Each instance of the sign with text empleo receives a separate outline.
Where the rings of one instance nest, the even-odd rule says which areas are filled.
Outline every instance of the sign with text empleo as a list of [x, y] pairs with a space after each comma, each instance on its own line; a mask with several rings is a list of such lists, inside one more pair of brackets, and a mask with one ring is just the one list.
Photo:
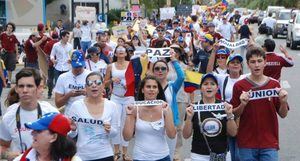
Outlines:
[[242, 39], [236, 42], [231, 42], [225, 39], [221, 39], [219, 40], [219, 44], [220, 46], [224, 46], [230, 49], [234, 49], [244, 46], [248, 45], [248, 42], [249, 40], [245, 38], [246, 39]]

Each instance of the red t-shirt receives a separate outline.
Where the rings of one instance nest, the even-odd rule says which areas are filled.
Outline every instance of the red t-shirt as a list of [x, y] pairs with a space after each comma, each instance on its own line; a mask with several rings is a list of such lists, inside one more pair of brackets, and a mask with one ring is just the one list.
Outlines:
[[[237, 136], [238, 146], [241, 148], [274, 148], [279, 149], [278, 128], [278, 124], [277, 113], [280, 107], [279, 97], [271, 97], [254, 100], [250, 100], [244, 109], [243, 113], [240, 117], [240, 122]], [[269, 77], [269, 80], [263, 85], [257, 85], [247, 77], [241, 80], [240, 80], [234, 84], [233, 91], [233, 95], [231, 101], [233, 108], [237, 108], [240, 104], [240, 96], [242, 93], [242, 91], [247, 91], [251, 90], [253, 91], [269, 89], [273, 89], [280, 86], [279, 82], [274, 79]]]
[[223, 37], [220, 33], [216, 32], [213, 33], [213, 34], [209, 32], [207, 32], [207, 33], [212, 35], [214, 39], [214, 41], [216, 41], [222, 39]]
[[2, 47], [3, 48], [7, 51], [7, 52], [12, 53], [16, 52], [16, 46], [14, 45], [19, 44], [19, 42], [14, 34], [10, 35], [7, 35], [6, 32], [4, 32], [0, 34], [0, 39]]
[[[41, 43], [40, 47], [43, 51], [44, 47], [48, 41], [53, 40], [49, 37], [47, 37], [47, 39]], [[44, 35], [45, 37], [46, 35], [42, 33], [39, 33], [40, 37], [39, 39], [38, 37], [38, 41], [40, 41]]]
[[57, 39], [58, 40], [53, 39], [53, 40], [48, 41], [45, 45], [43, 49], [45, 53], [46, 54], [47, 54], [49, 61], [48, 59], [48, 63], [49, 67], [53, 67], [53, 64], [51, 60], [50, 62], [50, 57], [51, 51], [53, 47], [54, 44], [60, 41]]
[[267, 53], [266, 56], [266, 67], [264, 69], [264, 75], [268, 76], [280, 81], [281, 73], [282, 66], [283, 67], [292, 67], [294, 64], [292, 60], [285, 57], [277, 54], [275, 53]]
[[33, 63], [37, 62], [38, 58], [38, 57], [37, 53], [36, 48], [33, 47], [33, 43], [31, 39], [29, 39], [25, 41], [24, 45], [24, 49], [26, 56], [27, 62], [32, 63]]

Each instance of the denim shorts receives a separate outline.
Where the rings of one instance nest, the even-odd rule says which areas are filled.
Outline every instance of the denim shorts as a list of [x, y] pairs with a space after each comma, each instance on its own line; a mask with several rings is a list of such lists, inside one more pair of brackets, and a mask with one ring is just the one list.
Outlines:
[[278, 150], [274, 148], [258, 149], [243, 148], [239, 148], [240, 158], [243, 161], [278, 161]]

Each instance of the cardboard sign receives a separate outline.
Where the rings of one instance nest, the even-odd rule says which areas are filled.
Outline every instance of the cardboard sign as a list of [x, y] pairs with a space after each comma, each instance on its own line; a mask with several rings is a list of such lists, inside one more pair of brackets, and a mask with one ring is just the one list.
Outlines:
[[162, 105], [164, 101], [162, 100], [149, 100], [145, 101], [135, 101], [134, 104], [136, 106], [153, 106]]
[[223, 103], [218, 103], [220, 104], [194, 104], [193, 107], [193, 111], [196, 112], [203, 112], [218, 111], [224, 111], [225, 109], [225, 107]]
[[173, 19], [173, 18], [175, 15], [175, 8], [173, 7], [170, 7], [166, 8], [160, 8], [160, 19], [163, 20], [169, 19]]
[[279, 91], [278, 93], [277, 89], [268, 89], [266, 90], [251, 91], [250, 94], [250, 100], [265, 99], [263, 98], [278, 97], [279, 95]]
[[116, 27], [112, 27], [112, 31], [114, 36], [119, 37], [124, 36], [122, 35], [127, 35], [128, 33], [127, 27], [125, 26], [114, 26]]
[[90, 21], [89, 22], [97, 20], [96, 19], [96, 11], [95, 7], [89, 7], [81, 6], [77, 6], [75, 10], [76, 20], [82, 20], [80, 21], [86, 20]]
[[227, 39], [221, 39], [220, 38], [219, 43], [220, 46], [224, 46], [230, 49], [235, 49], [240, 47], [245, 46], [247, 45], [249, 40], [247, 39], [243, 39], [239, 41], [235, 42], [231, 42], [226, 40]]
[[146, 53], [148, 56], [149, 57], [170, 57], [170, 48], [147, 48]]

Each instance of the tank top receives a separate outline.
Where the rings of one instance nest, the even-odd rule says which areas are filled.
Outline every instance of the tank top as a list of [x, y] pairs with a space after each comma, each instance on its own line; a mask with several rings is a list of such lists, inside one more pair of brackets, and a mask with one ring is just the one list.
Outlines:
[[165, 93], [166, 100], [170, 107], [171, 105], [172, 107], [172, 90], [169, 84], [169, 82], [166, 87], [164, 89], [164, 95]]
[[163, 112], [162, 113], [162, 118], [158, 120], [153, 122], [145, 121], [139, 118], [139, 109], [137, 106], [137, 118], [135, 128], [135, 144], [133, 150], [133, 159], [138, 160], [158, 160], [163, 158], [169, 155], [169, 150], [166, 139], [165, 127], [163, 126], [165, 125], [164, 121]]
[[125, 85], [126, 87], [125, 73], [127, 68], [123, 70], [120, 70], [116, 68], [115, 63], [112, 63], [112, 77], [116, 77], [120, 79], [121, 80], [118, 84], [113, 82], [113, 87], [112, 94], [113, 94], [120, 97], [124, 97], [124, 96], [126, 92], [126, 90]]

